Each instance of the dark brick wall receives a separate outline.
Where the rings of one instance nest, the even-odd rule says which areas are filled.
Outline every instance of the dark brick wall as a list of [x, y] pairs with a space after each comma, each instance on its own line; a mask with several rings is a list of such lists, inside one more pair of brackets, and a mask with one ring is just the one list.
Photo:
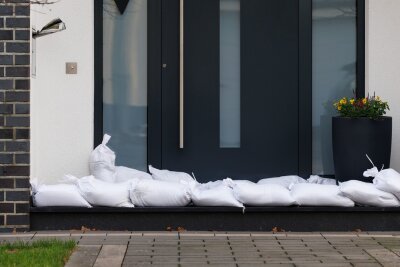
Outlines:
[[29, 0], [0, 0], [0, 232], [21, 231], [29, 229], [29, 201], [30, 141], [30, 46], [30, 11]]

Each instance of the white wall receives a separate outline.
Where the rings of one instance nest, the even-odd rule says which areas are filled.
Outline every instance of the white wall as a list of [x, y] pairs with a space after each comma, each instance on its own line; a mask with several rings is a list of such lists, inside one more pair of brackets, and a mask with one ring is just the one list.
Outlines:
[[392, 150], [391, 167], [400, 170], [400, 76], [400, 18], [399, 14], [400, 10], [400, 0], [367, 0], [366, 43], [367, 43], [366, 52], [366, 86], [371, 94], [375, 93], [388, 101], [391, 109], [388, 115], [393, 116], [393, 129]]
[[[93, 116], [94, 72], [93, 64], [94, 52], [94, 45], [93, 0], [60, 0], [57, 4], [46, 6], [32, 5], [31, 18], [32, 27], [40, 28], [52, 19], [58, 17], [65, 22], [67, 30], [47, 36], [37, 38], [36, 77], [32, 77], [31, 108], [31, 177], [36, 177], [43, 181], [55, 180], [67, 172], [78, 176], [88, 174], [87, 160], [93, 145]], [[78, 75], [65, 75], [65, 62], [78, 62]]]

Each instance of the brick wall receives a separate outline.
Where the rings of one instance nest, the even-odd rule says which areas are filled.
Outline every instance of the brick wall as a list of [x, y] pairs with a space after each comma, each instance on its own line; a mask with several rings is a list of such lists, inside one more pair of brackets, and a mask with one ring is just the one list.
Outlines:
[[29, 230], [29, 195], [30, 129], [30, 38], [30, 11], [29, 0], [0, 0], [0, 232]]

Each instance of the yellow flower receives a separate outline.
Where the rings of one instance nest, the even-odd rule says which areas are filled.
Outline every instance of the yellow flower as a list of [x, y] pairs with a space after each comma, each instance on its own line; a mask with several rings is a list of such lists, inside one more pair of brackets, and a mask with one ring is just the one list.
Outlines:
[[367, 99], [365, 98], [363, 98], [362, 101], [363, 104], [366, 104], [367, 103]]
[[374, 98], [378, 101], [380, 101], [380, 97], [378, 96], [377, 96]]
[[350, 99], [350, 104], [352, 104], [353, 105], [355, 101], [354, 99]]
[[340, 111], [342, 108], [342, 106], [340, 105], [338, 105], [337, 109]]
[[347, 103], [347, 100], [348, 99], [344, 98], [340, 100], [340, 104], [342, 104], [342, 105]]

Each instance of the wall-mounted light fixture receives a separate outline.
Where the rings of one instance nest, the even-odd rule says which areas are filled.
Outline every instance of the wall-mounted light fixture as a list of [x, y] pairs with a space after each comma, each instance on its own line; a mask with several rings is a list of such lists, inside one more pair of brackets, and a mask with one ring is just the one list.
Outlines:
[[66, 28], [65, 23], [59, 18], [55, 18], [57, 19], [54, 19], [45, 25], [41, 30], [37, 30], [33, 29], [32, 32], [32, 37], [35, 38], [41, 37], [47, 35], [65, 30]]
[[31, 57], [32, 57], [31, 71], [31, 75], [36, 78], [36, 40], [37, 38], [51, 34], [62, 31], [66, 29], [65, 23], [59, 18], [56, 18], [51, 21], [44, 26], [40, 30], [32, 29], [32, 53]]

